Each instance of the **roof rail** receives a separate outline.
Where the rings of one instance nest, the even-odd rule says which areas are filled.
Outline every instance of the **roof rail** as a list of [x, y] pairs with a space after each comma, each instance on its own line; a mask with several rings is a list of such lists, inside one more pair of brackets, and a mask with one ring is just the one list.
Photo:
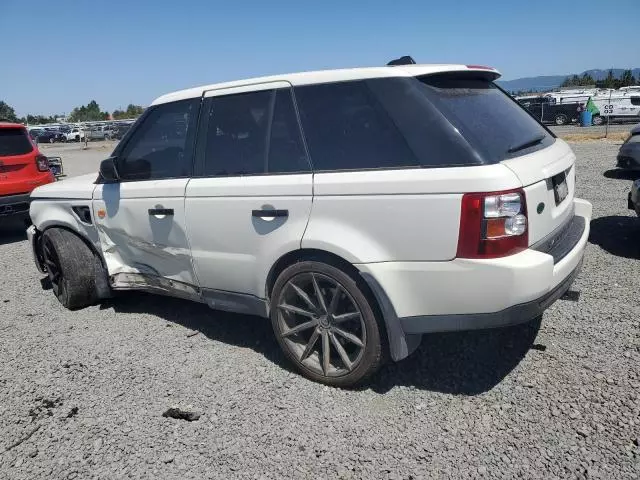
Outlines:
[[410, 56], [405, 56], [392, 60], [386, 64], [389, 66], [393, 66], [406, 65], [416, 64], [415, 60]]

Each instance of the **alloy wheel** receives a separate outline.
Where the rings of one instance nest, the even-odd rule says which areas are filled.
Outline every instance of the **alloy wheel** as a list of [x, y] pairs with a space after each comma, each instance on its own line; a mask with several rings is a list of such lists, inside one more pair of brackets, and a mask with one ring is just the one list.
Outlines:
[[296, 275], [287, 281], [279, 296], [277, 304], [277, 320], [278, 332], [284, 344], [302, 366], [320, 375], [334, 377], [345, 375], [357, 368], [363, 357], [367, 340], [365, 323], [360, 308], [344, 286], [330, 276], [315, 272], [304, 272]]

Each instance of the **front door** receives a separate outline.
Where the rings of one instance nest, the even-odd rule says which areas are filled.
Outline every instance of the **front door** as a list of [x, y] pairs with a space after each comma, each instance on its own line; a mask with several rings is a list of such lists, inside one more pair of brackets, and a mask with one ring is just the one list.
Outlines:
[[197, 291], [185, 226], [184, 194], [192, 171], [195, 130], [201, 98], [156, 105], [150, 108], [123, 145], [119, 145], [114, 153], [119, 182], [98, 185], [94, 192], [93, 211], [103, 253], [113, 285], [121, 288], [132, 287], [169, 288], [193, 292]]
[[260, 313], [244, 307], [251, 304], [251, 299], [264, 299], [267, 274], [273, 265], [283, 254], [299, 248], [309, 218], [312, 202], [312, 175], [303, 144], [289, 84], [285, 82], [271, 82], [256, 86], [223, 89], [206, 92], [202, 110], [195, 175], [186, 189], [186, 219], [195, 270], [205, 296], [214, 308]]

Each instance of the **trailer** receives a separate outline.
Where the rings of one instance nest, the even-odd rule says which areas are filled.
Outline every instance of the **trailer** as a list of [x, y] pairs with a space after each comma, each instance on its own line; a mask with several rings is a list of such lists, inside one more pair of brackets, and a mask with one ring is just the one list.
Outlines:
[[599, 125], [604, 124], [608, 116], [610, 121], [631, 120], [640, 121], [640, 92], [630, 88], [625, 90], [601, 89], [568, 90], [559, 92], [548, 93], [543, 96], [554, 99], [556, 104], [579, 103], [586, 105], [590, 98], [600, 112], [593, 115], [593, 125]]

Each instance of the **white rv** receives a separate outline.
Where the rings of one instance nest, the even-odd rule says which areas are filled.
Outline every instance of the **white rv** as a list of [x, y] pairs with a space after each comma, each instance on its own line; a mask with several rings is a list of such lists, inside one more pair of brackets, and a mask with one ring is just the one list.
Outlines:
[[590, 97], [601, 113], [594, 116], [593, 121], [594, 125], [601, 125], [606, 121], [606, 117], [610, 117], [610, 120], [617, 120], [630, 119], [636, 117], [640, 121], [640, 87], [624, 87], [619, 90], [607, 89], [580, 89], [566, 90], [558, 92], [552, 92], [544, 95], [555, 99], [556, 103], [572, 103], [577, 102], [586, 104]]

